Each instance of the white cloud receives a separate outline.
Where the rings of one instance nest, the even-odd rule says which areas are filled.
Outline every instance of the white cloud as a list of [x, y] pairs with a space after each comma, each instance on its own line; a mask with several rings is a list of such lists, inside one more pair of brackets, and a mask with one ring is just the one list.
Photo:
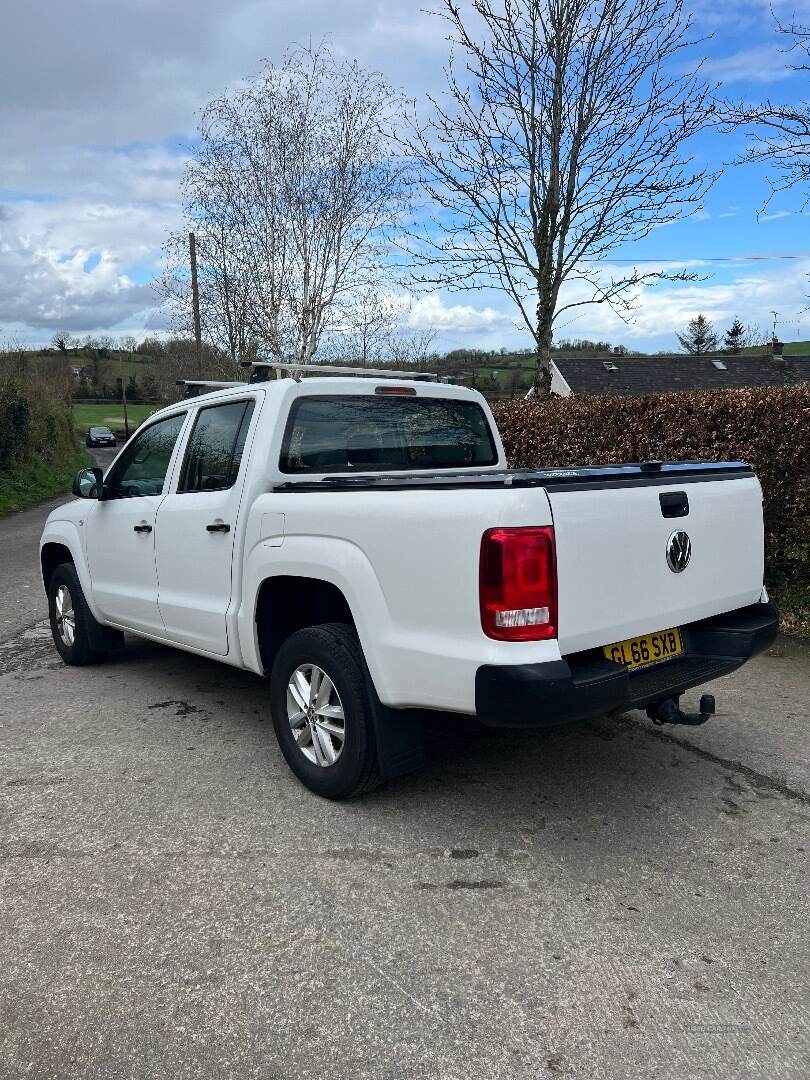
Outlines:
[[[810, 302], [810, 255], [794, 261], [765, 264], [755, 270], [742, 271], [727, 282], [698, 282], [686, 284], [662, 284], [636, 289], [636, 312], [629, 325], [604, 304], [584, 308], [568, 322], [564, 314], [557, 329], [558, 335], [604, 336], [614, 341], [623, 341], [642, 348], [659, 349], [674, 344], [674, 334], [698, 313], [703, 313], [719, 327], [729, 324], [737, 314], [744, 323], [770, 327], [774, 308], [781, 313], [782, 325], [804, 324], [810, 337], [810, 313], [801, 315]], [[583, 286], [574, 284], [564, 290], [564, 303], [585, 296]], [[612, 267], [606, 266], [603, 272], [609, 276]]]
[[147, 273], [156, 267], [155, 254], [173, 221], [171, 212], [161, 213], [158, 208], [125, 203], [114, 205], [63, 201], [55, 203], [20, 202], [2, 207], [0, 225], [0, 323], [31, 343], [39, 343], [58, 327], [81, 333], [148, 324], [157, 300], [152, 286], [133, 279], [131, 267], [142, 264]]
[[758, 220], [763, 221], [771, 221], [780, 219], [791, 216], [792, 211], [782, 210], [760, 214]]
[[422, 330], [433, 330], [444, 333], [465, 334], [480, 334], [499, 329], [515, 329], [515, 317], [491, 306], [478, 307], [468, 304], [446, 304], [440, 294], [434, 293], [416, 299], [411, 306], [405, 323], [409, 329]]
[[781, 47], [775, 43], [742, 50], [728, 56], [708, 59], [703, 65], [702, 70], [703, 75], [710, 80], [716, 80], [725, 85], [742, 81], [766, 84], [783, 80], [792, 77], [795, 73], [790, 67], [790, 61]]
[[[301, 0], [297, 5], [278, 0], [120, 0], [40, 1], [2, 4], [0, 43], [0, 202], [9, 212], [0, 223], [0, 338], [11, 329], [32, 340], [45, 335], [51, 314], [77, 330], [150, 319], [147, 292], [134, 271], [158, 265], [160, 243], [178, 220], [179, 180], [185, 160], [177, 145], [192, 138], [199, 110], [212, 96], [259, 68], [262, 56], [277, 61], [288, 44], [328, 38], [337, 53], [356, 58], [368, 68], [381, 68], [391, 83], [419, 90], [440, 83], [446, 46], [440, 21], [426, 14], [417, 0]], [[86, 256], [95, 252], [103, 259], [89, 276], [82, 271]]]

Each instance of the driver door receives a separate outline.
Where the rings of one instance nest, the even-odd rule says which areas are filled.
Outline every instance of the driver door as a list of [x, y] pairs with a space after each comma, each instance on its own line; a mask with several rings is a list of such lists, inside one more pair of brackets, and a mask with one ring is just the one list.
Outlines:
[[154, 529], [157, 510], [163, 498], [180, 433], [186, 418], [186, 412], [181, 412], [151, 425], [135, 436], [124, 449], [105, 479], [103, 500], [95, 503], [87, 521], [87, 554], [94, 600], [104, 620], [123, 627], [162, 637], [166, 635], [157, 602], [158, 593]]

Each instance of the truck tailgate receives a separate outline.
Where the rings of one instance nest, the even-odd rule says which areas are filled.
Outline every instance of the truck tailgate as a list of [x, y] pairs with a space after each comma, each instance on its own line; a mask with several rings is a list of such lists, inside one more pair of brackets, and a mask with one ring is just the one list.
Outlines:
[[[557, 558], [559, 647], [563, 655], [617, 642], [644, 633], [666, 629], [754, 603], [760, 597], [763, 580], [764, 547], [761, 489], [756, 477], [752, 473], [735, 478], [693, 481], [682, 478], [647, 477], [635, 484], [576, 486], [547, 489], [554, 520]], [[685, 531], [691, 544], [691, 555], [684, 570], [675, 573], [666, 558], [672, 534]], [[688, 512], [684, 516], [664, 517], [684, 501], [672, 495], [688, 499]]]

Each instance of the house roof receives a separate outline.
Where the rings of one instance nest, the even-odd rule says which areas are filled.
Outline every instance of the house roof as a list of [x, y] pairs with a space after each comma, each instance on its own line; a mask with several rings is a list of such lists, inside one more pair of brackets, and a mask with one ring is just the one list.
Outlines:
[[[589, 357], [553, 357], [553, 362], [574, 395], [640, 395], [684, 390], [793, 385], [810, 381], [810, 355], [791, 355], [775, 360], [768, 356], [734, 355], [696, 356], [682, 355]], [[718, 367], [718, 363], [725, 365], [725, 369]]]

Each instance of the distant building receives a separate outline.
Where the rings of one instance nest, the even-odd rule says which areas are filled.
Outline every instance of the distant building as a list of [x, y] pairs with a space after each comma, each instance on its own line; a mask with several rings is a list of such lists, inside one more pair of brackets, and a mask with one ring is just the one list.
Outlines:
[[561, 396], [606, 395], [631, 396], [679, 391], [792, 385], [810, 382], [810, 355], [775, 356], [729, 355], [694, 355], [677, 354], [656, 356], [614, 355], [606, 359], [580, 356], [554, 356], [552, 360], [552, 392]]

